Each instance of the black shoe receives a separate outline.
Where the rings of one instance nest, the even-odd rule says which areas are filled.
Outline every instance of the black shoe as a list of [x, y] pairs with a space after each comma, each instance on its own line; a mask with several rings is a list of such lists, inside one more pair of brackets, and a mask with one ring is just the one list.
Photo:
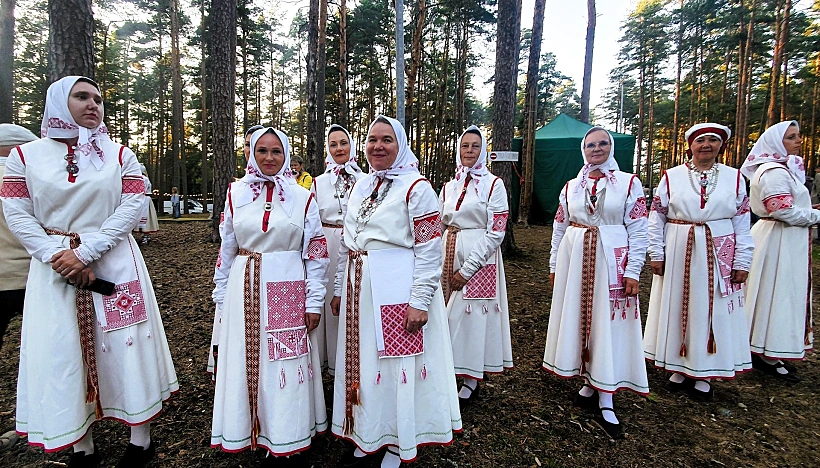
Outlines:
[[593, 394], [587, 397], [583, 396], [576, 392], [573, 399], [573, 406], [584, 409], [596, 409], [598, 406], [598, 394], [597, 390], [593, 390]]
[[366, 455], [363, 457], [355, 457], [354, 452], [355, 454], [355, 447], [343, 455], [338, 465], [339, 468], [362, 468], [371, 464], [370, 462], [377, 459], [378, 453], [370, 454]]
[[95, 468], [99, 465], [100, 461], [100, 457], [99, 453], [95, 449], [95, 452], [87, 455], [84, 451], [74, 452], [71, 456], [70, 460], [68, 464], [68, 468]]
[[481, 387], [477, 381], [475, 389], [465, 385], [466, 387], [471, 389], [471, 393], [469, 397], [465, 398], [459, 397], [459, 405], [461, 410], [471, 403], [478, 399], [480, 393]]
[[700, 402], [709, 402], [713, 401], [714, 387], [710, 384], [709, 390], [705, 392], [700, 390], [696, 389], [694, 385], [687, 389], [687, 394], [693, 399]]
[[[781, 361], [775, 364], [767, 364], [759, 355], [753, 355], [752, 360], [753, 368], [754, 368], [779, 379], [789, 383], [797, 383], [802, 380], [791, 373], [796, 369], [791, 365], [787, 365]], [[785, 374], [778, 372], [778, 368], [784, 368], [787, 372]], [[792, 370], [789, 369], [790, 366]]]
[[145, 448], [129, 443], [125, 453], [116, 466], [119, 468], [141, 468], [147, 465], [155, 455], [156, 447], [156, 442], [151, 440], [149, 447]]
[[687, 391], [694, 387], [695, 380], [685, 377], [684, 376], [684, 381], [679, 383], [668, 380], [665, 385], [665, 388], [669, 391], [673, 393], [681, 391]]
[[614, 410], [611, 408], [600, 408], [600, 411], [593, 420], [600, 428], [604, 430], [609, 437], [613, 440], [623, 439], [624, 435], [622, 427], [620, 423], [616, 424], [611, 423], [605, 420], [602, 415], [603, 411], [610, 411], [614, 413]]

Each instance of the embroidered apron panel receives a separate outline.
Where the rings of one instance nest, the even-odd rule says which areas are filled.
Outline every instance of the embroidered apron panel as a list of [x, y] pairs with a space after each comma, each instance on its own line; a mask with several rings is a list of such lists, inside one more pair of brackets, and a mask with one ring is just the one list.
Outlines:
[[609, 280], [615, 279], [615, 283], [611, 283], [609, 286], [610, 294], [610, 300], [621, 300], [626, 299], [625, 290], [623, 283], [623, 279], [628, 259], [628, 247], [617, 247], [613, 249], [614, 251], [615, 260], [617, 271], [616, 278], [612, 278]]
[[463, 298], [468, 299], [492, 299], [496, 298], [497, 292], [497, 265], [493, 263], [484, 266], [477, 271], [464, 286]]
[[398, 304], [381, 305], [380, 310], [384, 343], [384, 350], [379, 351], [379, 358], [412, 356], [420, 354], [424, 352], [423, 332], [423, 328], [413, 333], [409, 333], [403, 326], [403, 321], [406, 315], [409, 303]]
[[304, 319], [306, 294], [304, 280], [299, 280], [295, 281], [266, 282], [267, 307], [268, 309], [267, 322], [265, 330], [269, 332], [279, 330], [300, 327], [305, 325]]
[[102, 331], [106, 332], [123, 328], [140, 323], [147, 320], [147, 316], [146, 309], [141, 287], [140, 281], [137, 279], [129, 282], [114, 285], [116, 286], [113, 294], [109, 296], [103, 296], [103, 306], [105, 319], [105, 323], [101, 324]]
[[268, 351], [270, 360], [281, 360], [292, 359], [307, 354], [310, 348], [308, 339], [307, 328], [303, 327], [286, 330], [277, 330], [268, 332]]

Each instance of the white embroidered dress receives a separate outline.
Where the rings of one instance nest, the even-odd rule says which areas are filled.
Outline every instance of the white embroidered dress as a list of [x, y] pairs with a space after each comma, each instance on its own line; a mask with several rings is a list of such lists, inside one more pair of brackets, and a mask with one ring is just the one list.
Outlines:
[[[650, 260], [665, 261], [664, 276], [653, 276], [648, 316], [644, 336], [644, 350], [646, 359], [654, 362], [655, 366], [696, 379], [717, 378], [732, 378], [738, 373], [751, 368], [747, 320], [744, 308], [744, 292], [742, 287], [730, 282], [731, 269], [748, 271], [751, 263], [753, 244], [749, 229], [749, 203], [740, 171], [716, 162], [719, 172], [716, 188], [701, 209], [701, 195], [693, 189], [688, 168], [685, 164], [666, 170], [659, 183], [649, 216]], [[690, 262], [686, 261], [687, 241], [691, 229], [694, 235]], [[714, 251], [713, 275], [710, 280], [707, 248]], [[689, 270], [690, 280], [688, 297], [684, 294], [687, 265]], [[706, 241], [707, 226], [714, 242], [709, 246]], [[713, 301], [710, 318], [710, 295]]]
[[[129, 425], [137, 425], [152, 420], [161, 410], [163, 401], [179, 388], [150, 277], [139, 249], [130, 233], [137, 224], [144, 197], [144, 185], [136, 157], [129, 149], [105, 139], [98, 142], [104, 154], [100, 170], [88, 164], [70, 183], [63, 156], [67, 153], [67, 145], [47, 138], [20, 146], [21, 155], [15, 149], [8, 159], [2, 192], [4, 212], [10, 228], [33, 257], [27, 284], [28, 292], [24, 308], [17, 393], [16, 430], [28, 436], [28, 443], [53, 451], [71, 446], [85, 435], [90, 426], [102, 417], [120, 420]], [[91, 293], [95, 318], [91, 340], [96, 363], [101, 414], [97, 413], [86, 383], [91, 381], [82, 349], [76, 299], [78, 291], [51, 268], [49, 261], [54, 254], [69, 247], [69, 236], [45, 234], [45, 228], [79, 234], [81, 243], [75, 252], [89, 263], [96, 277], [116, 283], [112, 297]]]
[[[315, 202], [309, 190], [291, 185], [292, 211], [290, 217], [276, 195], [273, 182], [266, 183], [256, 199], [242, 206], [235, 205], [251, 187], [242, 180], [230, 184], [222, 231], [221, 259], [215, 275], [214, 300], [222, 299], [222, 311], [211, 439], [211, 446], [232, 453], [257, 445], [280, 457], [308, 449], [315, 434], [326, 431], [327, 421], [318, 353], [306, 333], [304, 313], [321, 313], [324, 291], [324, 277], [328, 262], [326, 245]], [[256, 359], [245, 359], [253, 339], [258, 347]], [[253, 314], [253, 296], [260, 298], [259, 311]], [[259, 330], [246, 333], [246, 325], [255, 321]], [[250, 280], [252, 292], [246, 290], [246, 274]], [[255, 427], [252, 402], [255, 406], [257, 431]], [[253, 254], [261, 254], [259, 259], [253, 259]]]
[[[620, 389], [628, 389], [644, 395], [649, 391], [643, 356], [640, 313], [637, 298], [624, 296], [623, 277], [639, 280], [648, 243], [646, 201], [641, 183], [637, 176], [619, 171], [612, 171], [616, 181], [615, 187], [607, 177], [587, 180], [585, 192], [572, 197], [580, 178], [569, 181], [559, 196], [559, 205], [554, 221], [549, 271], [556, 273], [544, 356], [542, 362], [542, 368], [561, 377], [583, 376], [591, 387], [604, 392], [614, 392]], [[594, 287], [591, 291], [590, 317], [585, 318], [582, 294], [585, 285], [590, 283], [594, 274]], [[584, 226], [596, 226], [598, 231], [593, 264], [590, 251], [585, 252], [586, 237], [592, 238], [590, 229]], [[596, 185], [597, 201], [593, 214], [587, 206], [587, 194]], [[588, 349], [589, 361], [583, 361], [584, 349]], [[584, 262], [591, 269], [592, 273], [585, 272]], [[588, 339], [584, 332], [588, 328]]]
[[796, 181], [782, 163], [767, 163], [758, 167], [751, 180], [750, 201], [752, 211], [762, 218], [751, 229], [755, 245], [754, 257], [749, 275], [746, 296], [746, 310], [751, 329], [750, 338], [752, 352], [773, 359], [804, 359], [805, 351], [812, 349], [813, 343], [811, 304], [810, 265], [810, 227], [820, 222], [820, 211], [812, 209], [809, 192], [804, 185]]
[[319, 350], [321, 362], [328, 367], [330, 375], [334, 375], [337, 351], [339, 317], [333, 315], [330, 309], [330, 303], [334, 296], [333, 284], [337, 266], [343, 221], [352, 187], [362, 174], [358, 173], [358, 178], [342, 170], [337, 177], [338, 189], [332, 182], [331, 174], [327, 172], [314, 178], [311, 190], [315, 197], [318, 207], [324, 233], [327, 240], [330, 263], [326, 277], [328, 286], [325, 297], [322, 322], [314, 332], [314, 342]]
[[[336, 295], [343, 296], [339, 327], [339, 341], [345, 344], [337, 353], [334, 393], [332, 430], [334, 435], [350, 440], [364, 452], [372, 453], [387, 445], [397, 446], [402, 461], [415, 460], [419, 445], [447, 444], [453, 441], [453, 432], [461, 430], [461, 424], [451, 346], [443, 297], [440, 291], [441, 259], [441, 224], [436, 195], [428, 181], [414, 172], [395, 177], [389, 191], [364, 228], [357, 234], [355, 216], [364, 199], [354, 187], [344, 222], [344, 232], [336, 278]], [[423, 333], [423, 350], [411, 339], [404, 340], [409, 334], [401, 326], [402, 313], [392, 314], [393, 309], [405, 310], [408, 305], [427, 311], [428, 321]], [[356, 294], [350, 267], [347, 252], [358, 254], [361, 275], [357, 320], [351, 321], [348, 315], [349, 290]], [[352, 404], [352, 432], [345, 433], [348, 390], [346, 357], [351, 361], [350, 374], [356, 376], [360, 404]], [[359, 346], [350, 346], [346, 333], [355, 329], [354, 322], [358, 323], [358, 333], [350, 336]], [[375, 310], [375, 302], [380, 302], [381, 314]]]
[[[485, 183], [490, 186], [488, 199], [482, 199], [472, 185], [457, 192], [464, 198], [449, 196], [453, 183], [462, 188], [464, 183], [452, 179], [442, 189], [439, 197], [444, 227], [443, 250], [446, 265], [452, 264], [450, 271], [445, 271], [443, 281], [459, 270], [464, 278], [469, 280], [461, 291], [453, 291], [447, 303], [448, 318], [456, 375], [482, 380], [485, 373], [499, 373], [513, 367], [506, 282], [500, 247], [505, 235], [508, 213], [507, 192], [501, 179], [488, 174]], [[452, 252], [452, 258], [448, 258], [448, 241]]]
[[142, 175], [145, 186], [145, 195], [143, 205], [141, 212], [140, 219], [137, 226], [137, 230], [141, 230], [145, 233], [153, 233], [159, 231], [156, 211], [151, 197], [152, 193], [152, 186], [148, 176]]

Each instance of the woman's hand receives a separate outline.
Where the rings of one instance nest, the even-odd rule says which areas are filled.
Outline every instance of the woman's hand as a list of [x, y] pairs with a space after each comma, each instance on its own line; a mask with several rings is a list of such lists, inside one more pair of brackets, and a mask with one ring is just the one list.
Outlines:
[[653, 275], [662, 276], [664, 275], [664, 270], [665, 262], [663, 261], [651, 261], [650, 264]]
[[550, 273], [549, 275], [550, 285], [551, 289], [554, 289], [555, 277], [555, 273]]
[[81, 271], [86, 268], [86, 265], [80, 261], [71, 249], [65, 249], [55, 254], [50, 261], [53, 270], [68, 280], [74, 280], [74, 277]]
[[460, 273], [461, 272], [457, 272], [451, 277], [450, 284], [453, 291], [459, 291], [463, 288], [467, 281]]
[[639, 282], [635, 279], [624, 277], [623, 279], [624, 291], [625, 295], [633, 297], [638, 295], [639, 289]]
[[339, 296], [334, 296], [331, 301], [330, 303], [331, 311], [334, 316], [339, 316], [340, 312], [341, 297]]
[[747, 279], [748, 275], [748, 271], [738, 270], [733, 269], [731, 273], [731, 282], [738, 284], [745, 283]]
[[73, 283], [76, 287], [81, 288], [86, 288], [92, 284], [96, 279], [96, 277], [90, 267], [86, 267], [78, 273], [72, 278], [68, 278], [69, 281]]
[[403, 323], [404, 328], [410, 333], [414, 333], [422, 328], [428, 322], [428, 315], [426, 311], [422, 311], [411, 306], [408, 306], [406, 314]]
[[321, 318], [321, 314], [311, 313], [305, 313], [304, 316], [305, 324], [307, 328], [308, 333], [317, 328], [320, 322]]

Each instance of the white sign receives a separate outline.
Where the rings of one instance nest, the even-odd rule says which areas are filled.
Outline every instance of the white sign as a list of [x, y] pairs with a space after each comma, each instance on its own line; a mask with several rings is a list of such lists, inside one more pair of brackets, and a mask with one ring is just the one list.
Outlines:
[[494, 162], [517, 162], [519, 158], [519, 153], [514, 151], [494, 151], [489, 153], [489, 159]]

